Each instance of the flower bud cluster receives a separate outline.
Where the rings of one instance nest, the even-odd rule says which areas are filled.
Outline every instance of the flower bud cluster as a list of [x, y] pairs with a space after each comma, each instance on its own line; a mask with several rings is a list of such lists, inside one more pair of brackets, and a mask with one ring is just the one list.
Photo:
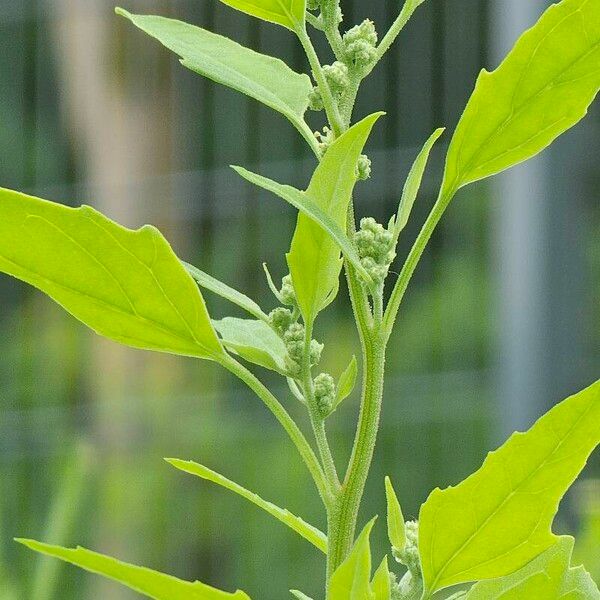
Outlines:
[[382, 284], [388, 274], [389, 268], [395, 257], [394, 242], [394, 237], [392, 232], [386, 229], [373, 218], [369, 217], [361, 219], [360, 226], [360, 230], [355, 233], [354, 238], [361, 262], [375, 283]]
[[357, 177], [361, 180], [365, 180], [369, 179], [371, 175], [371, 171], [372, 163], [368, 156], [364, 155], [360, 155], [357, 167]]
[[374, 24], [371, 20], [367, 19], [362, 23], [352, 28], [343, 37], [344, 51], [346, 59], [350, 64], [362, 70], [370, 66], [376, 60], [378, 36]]
[[[298, 323], [294, 323], [283, 333], [283, 338], [288, 354], [286, 357], [286, 367], [293, 376], [298, 376], [301, 372], [301, 366], [304, 358], [305, 340], [306, 331], [304, 325]], [[320, 362], [323, 346], [315, 340], [311, 340], [310, 347], [310, 354], [309, 358], [310, 366], [314, 366]]]
[[320, 132], [315, 132], [315, 137], [317, 138], [320, 151], [322, 155], [324, 155], [333, 142], [335, 138], [333, 133], [329, 127], [325, 126], [322, 133]]
[[282, 286], [280, 292], [280, 296], [281, 300], [284, 305], [289, 306], [296, 307], [297, 303], [296, 296], [292, 281], [291, 275], [286, 275], [282, 280]]
[[393, 552], [395, 559], [406, 566], [414, 578], [420, 578], [421, 574], [421, 568], [418, 543], [419, 529], [419, 525], [417, 521], [407, 521], [405, 525], [406, 542], [405, 547], [401, 550], [394, 549]]
[[307, 0], [307, 10], [314, 11], [314, 10], [318, 10], [321, 6], [321, 0]]
[[336, 392], [336, 387], [334, 379], [329, 373], [320, 373], [314, 380], [314, 394], [316, 402], [320, 415], [324, 418], [331, 414], [335, 402]]

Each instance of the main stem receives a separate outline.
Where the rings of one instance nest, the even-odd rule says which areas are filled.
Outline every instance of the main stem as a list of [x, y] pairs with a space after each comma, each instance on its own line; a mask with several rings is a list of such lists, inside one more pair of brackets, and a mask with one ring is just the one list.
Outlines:
[[348, 555], [354, 542], [358, 514], [373, 457], [379, 425], [383, 393], [385, 358], [385, 342], [380, 325], [377, 321], [369, 332], [364, 332], [362, 343], [364, 368], [362, 401], [359, 421], [352, 454], [343, 485], [332, 510], [328, 526], [329, 547], [328, 564], [329, 577]]

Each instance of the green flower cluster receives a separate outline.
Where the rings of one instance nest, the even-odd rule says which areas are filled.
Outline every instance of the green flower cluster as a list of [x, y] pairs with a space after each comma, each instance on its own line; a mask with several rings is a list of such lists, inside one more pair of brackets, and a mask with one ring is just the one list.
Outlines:
[[336, 386], [334, 378], [329, 373], [320, 373], [314, 380], [314, 394], [317, 407], [321, 416], [325, 419], [332, 412], [336, 396]]
[[406, 542], [405, 547], [401, 550], [394, 549], [393, 554], [396, 561], [406, 566], [408, 571], [399, 582], [393, 581], [392, 590], [392, 600], [420, 600], [423, 591], [422, 572], [418, 547], [419, 525], [417, 521], [409, 521], [405, 523]]
[[344, 51], [347, 62], [359, 70], [364, 72], [367, 68], [375, 62], [377, 55], [377, 49], [378, 35], [373, 21], [367, 19], [362, 23], [352, 28], [343, 37]]
[[360, 226], [360, 230], [354, 234], [354, 239], [361, 262], [373, 280], [377, 284], [382, 284], [388, 274], [389, 268], [395, 257], [394, 240], [393, 232], [386, 229], [371, 217], [361, 219]]

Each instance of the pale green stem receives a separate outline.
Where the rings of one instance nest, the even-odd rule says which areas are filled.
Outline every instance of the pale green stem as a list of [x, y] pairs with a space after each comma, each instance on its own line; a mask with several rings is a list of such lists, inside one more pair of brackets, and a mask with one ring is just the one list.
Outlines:
[[389, 300], [385, 313], [383, 321], [383, 331], [386, 341], [391, 334], [400, 305], [411, 279], [427, 245], [435, 229], [449, 204], [456, 193], [456, 188], [442, 189], [442, 190], [431, 212], [423, 226], [411, 250], [403, 267]]
[[417, 7], [410, 3], [410, 1], [406, 1], [400, 13], [382, 40], [378, 47], [377, 59], [374, 62], [370, 70], [378, 63], [392, 45], [413, 14]]
[[320, 19], [316, 17], [313, 13], [307, 11], [306, 15], [306, 19], [309, 24], [316, 29], [320, 31], [324, 30], [323, 24]]
[[314, 481], [325, 506], [330, 506], [331, 498], [327, 481], [318, 459], [304, 435], [290, 415], [263, 383], [259, 380], [246, 368], [229, 355], [225, 355], [219, 362], [233, 374], [243, 381], [264, 403], [283, 427], [297, 449], [308, 469]]
[[339, 3], [338, 1], [323, 2], [322, 13], [323, 29], [325, 33], [326, 37], [337, 60], [343, 60], [343, 41], [339, 29], [337, 18]]
[[304, 395], [308, 406], [311, 423], [324, 470], [329, 486], [331, 494], [335, 495], [339, 488], [340, 484], [332, 452], [327, 437], [325, 423], [318, 410], [314, 393], [314, 387], [310, 362], [310, 353], [313, 329], [311, 325], [306, 325], [305, 330], [305, 339], [302, 384]]
[[305, 29], [298, 29], [296, 33], [305, 51], [320, 92], [329, 122], [336, 137], [340, 136], [344, 130], [343, 122], [340, 116], [338, 106], [333, 96], [329, 85], [326, 80], [318, 57], [311, 40]]

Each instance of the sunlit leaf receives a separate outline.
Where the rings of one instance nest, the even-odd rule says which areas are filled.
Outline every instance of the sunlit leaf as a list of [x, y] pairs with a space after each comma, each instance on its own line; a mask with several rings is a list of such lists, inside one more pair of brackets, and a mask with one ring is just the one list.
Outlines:
[[289, 527], [324, 553], [327, 553], [327, 540], [325, 534], [295, 515], [291, 514], [288, 510], [282, 509], [271, 503], [262, 499], [258, 495], [204, 466], [192, 461], [186, 461], [175, 459], [165, 459], [173, 466], [183, 471], [219, 485], [239, 495], [262, 509], [275, 518]]
[[216, 359], [223, 355], [223, 350], [213, 329], [201, 294], [165, 239], [154, 227], [146, 226], [136, 232], [118, 225], [90, 207], [70, 208], [8, 190], [0, 190], [0, 270], [24, 281], [42, 290], [77, 318], [101, 335], [130, 346], [184, 355]]
[[388, 537], [391, 545], [395, 550], [402, 551], [406, 544], [405, 520], [398, 500], [390, 478], [386, 476], [385, 481], [385, 488], [387, 504], [387, 521]]
[[356, 358], [357, 357], [353, 356], [348, 366], [341, 375], [337, 385], [336, 396], [334, 404], [334, 409], [338, 407], [354, 390], [358, 373], [358, 368]]
[[429, 593], [459, 583], [505, 576], [522, 567], [558, 540], [550, 529], [560, 500], [584, 466], [589, 455], [600, 441], [600, 380], [590, 387], [560, 403], [545, 415], [527, 433], [516, 433], [499, 449], [489, 455], [479, 470], [457, 486], [443, 490], [435, 489], [421, 509], [419, 545], [426, 589]]
[[127, 18], [135, 25], [181, 57], [182, 64], [191, 70], [216, 82], [236, 90], [253, 98], [286, 116], [305, 138], [313, 135], [303, 118], [308, 106], [312, 84], [310, 78], [304, 74], [298, 74], [279, 59], [258, 53], [227, 38], [205, 30], [199, 27], [176, 20], [158, 16], [144, 15], [133, 15], [122, 9], [117, 9], [118, 13]]
[[391, 592], [390, 573], [389, 573], [387, 557], [385, 557], [374, 575], [371, 585], [374, 600], [390, 600]]
[[241, 308], [258, 319], [267, 321], [268, 317], [262, 310], [259, 305], [247, 296], [188, 263], [183, 262], [183, 265], [193, 278], [201, 287], [209, 290]]
[[373, 600], [374, 596], [371, 587], [371, 552], [369, 539], [375, 520], [371, 520], [362, 531], [349, 555], [333, 574], [330, 581], [328, 600]]
[[305, 594], [297, 590], [290, 590], [291, 594], [298, 600], [314, 600], [311, 598]]
[[83, 548], [69, 549], [42, 543], [31, 540], [19, 539], [18, 542], [37, 552], [60, 559], [93, 573], [98, 574], [122, 584], [128, 588], [155, 600], [250, 600], [246, 594], [239, 590], [233, 594], [224, 592], [199, 582], [188, 582], [145, 568], [125, 563], [113, 558], [87, 550]]
[[276, 23], [294, 31], [300, 30], [304, 28], [306, 9], [306, 0], [221, 0], [223, 3], [248, 14], [270, 22]]
[[395, 221], [394, 228], [394, 237], [397, 240], [401, 232], [407, 224], [420, 188], [421, 184], [431, 151], [434, 145], [444, 132], [445, 128], [439, 128], [430, 137], [417, 157], [410, 171], [404, 187], [401, 200]]
[[549, 8], [534, 27], [523, 35], [498, 69], [492, 73], [483, 71], [454, 135], [449, 151], [444, 187], [447, 192], [504, 170], [533, 156], [545, 148], [557, 137], [583, 118], [600, 87], [600, 5], [597, 0], [564, 0]]
[[233, 351], [243, 358], [255, 364], [280, 373], [284, 375], [288, 375], [284, 360], [287, 354], [284, 342], [266, 322], [262, 321], [227, 317], [221, 320], [213, 321], [214, 327], [221, 336], [222, 341], [226, 348]]
[[587, 572], [581, 567], [574, 568], [570, 566], [574, 540], [569, 537], [561, 537], [554, 545], [524, 567], [511, 575], [498, 579], [478, 583], [466, 594], [466, 600], [597, 600], [600, 596], [598, 589]]

